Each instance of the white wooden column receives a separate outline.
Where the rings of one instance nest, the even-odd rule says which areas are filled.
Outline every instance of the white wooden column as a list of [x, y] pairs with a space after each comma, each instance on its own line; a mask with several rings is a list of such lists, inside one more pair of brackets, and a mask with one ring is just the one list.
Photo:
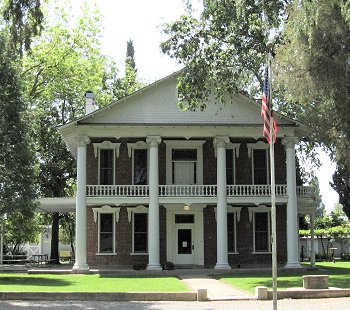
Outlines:
[[228, 251], [227, 228], [227, 214], [226, 175], [226, 145], [229, 141], [229, 137], [225, 136], [219, 136], [214, 139], [214, 147], [216, 147], [217, 161], [217, 262], [214, 269], [231, 269], [228, 263]]
[[149, 203], [148, 226], [148, 246], [149, 260], [147, 270], [162, 270], [160, 263], [160, 245], [159, 241], [160, 237], [159, 228], [159, 185], [158, 150], [158, 146], [162, 139], [158, 136], [148, 136], [146, 141], [149, 146], [149, 157], [150, 155], [149, 164]]
[[89, 267], [87, 263], [87, 221], [86, 198], [86, 146], [90, 141], [88, 137], [84, 136], [85, 137], [77, 137], [77, 179], [76, 202], [76, 244], [75, 263], [73, 267], [73, 271], [78, 272], [76, 273], [89, 271]]
[[312, 213], [310, 215], [310, 230], [311, 244], [310, 255], [310, 259], [311, 267], [315, 267], [315, 254], [314, 231], [314, 221], [315, 215], [316, 214]]
[[285, 137], [282, 141], [285, 146], [286, 154], [287, 181], [287, 194], [288, 198], [287, 207], [287, 224], [286, 222], [287, 230], [287, 263], [285, 268], [300, 268], [298, 248], [298, 221], [297, 206], [296, 183], [296, 175], [295, 154], [295, 150], [294, 146], [298, 141], [296, 137]]

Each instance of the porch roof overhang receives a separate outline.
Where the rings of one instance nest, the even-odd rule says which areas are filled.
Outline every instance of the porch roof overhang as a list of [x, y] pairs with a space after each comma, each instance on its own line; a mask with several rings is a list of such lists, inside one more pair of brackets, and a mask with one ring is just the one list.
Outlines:
[[75, 212], [76, 206], [76, 199], [73, 197], [60, 197], [56, 198], [40, 198], [39, 200], [39, 204], [36, 210], [39, 212]]

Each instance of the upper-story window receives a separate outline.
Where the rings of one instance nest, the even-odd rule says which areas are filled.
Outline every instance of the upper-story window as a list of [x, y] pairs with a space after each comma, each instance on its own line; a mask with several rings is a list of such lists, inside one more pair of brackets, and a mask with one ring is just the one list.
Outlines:
[[269, 158], [268, 154], [269, 144], [262, 141], [258, 141], [257, 143], [247, 143], [248, 151], [248, 155], [252, 161], [252, 183], [257, 185], [262, 184], [269, 184]]
[[93, 143], [94, 153], [95, 157], [98, 158], [98, 184], [103, 185], [111, 185], [115, 184], [116, 158], [120, 157], [119, 156], [120, 143], [113, 143], [109, 141], [104, 141], [100, 143]]
[[235, 150], [233, 149], [227, 149], [226, 152], [226, 181], [227, 185], [231, 185], [235, 184], [235, 155], [234, 157]]
[[134, 149], [133, 154], [133, 184], [138, 185], [145, 185], [148, 183], [147, 180], [147, 157], [148, 159], [147, 153], [147, 149]]
[[236, 159], [239, 155], [239, 152], [240, 144], [236, 143], [227, 143], [226, 148], [226, 184], [229, 185], [234, 185], [236, 182]]
[[197, 149], [172, 149], [172, 184], [197, 184]]
[[203, 184], [203, 144], [206, 142], [202, 140], [190, 140], [186, 141], [180, 140], [172, 141], [174, 140], [165, 140], [166, 148], [166, 184], [191, 185]]
[[100, 149], [99, 152], [99, 184], [102, 185], [110, 185], [114, 184], [115, 167], [114, 158], [115, 158], [113, 149]]
[[268, 159], [267, 150], [261, 149], [254, 149], [253, 152], [253, 176], [254, 184], [268, 184]]

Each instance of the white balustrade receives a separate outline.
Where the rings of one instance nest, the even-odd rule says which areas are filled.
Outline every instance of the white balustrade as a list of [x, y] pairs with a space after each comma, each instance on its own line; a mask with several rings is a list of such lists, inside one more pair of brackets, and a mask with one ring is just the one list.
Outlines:
[[[87, 189], [86, 193], [87, 197], [149, 197], [149, 185], [87, 185]], [[159, 197], [217, 197], [217, 185], [159, 185]], [[248, 197], [271, 196], [271, 185], [227, 185], [227, 197]], [[312, 187], [306, 186], [296, 186], [297, 197], [302, 198], [314, 198], [314, 192]], [[287, 185], [276, 185], [275, 192], [277, 196], [287, 196]]]

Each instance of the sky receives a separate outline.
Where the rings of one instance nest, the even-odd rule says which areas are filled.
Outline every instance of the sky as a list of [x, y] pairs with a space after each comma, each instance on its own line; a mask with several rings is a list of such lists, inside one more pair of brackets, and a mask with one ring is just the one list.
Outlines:
[[[126, 54], [126, 42], [131, 39], [133, 41], [135, 52], [135, 60], [139, 77], [146, 82], [151, 82], [164, 77], [180, 69], [182, 66], [176, 65], [176, 61], [161, 52], [159, 44], [167, 38], [162, 32], [162, 24], [176, 20], [179, 16], [185, 12], [185, 6], [182, 0], [95, 0], [103, 16], [103, 22], [104, 28], [103, 32], [102, 47], [105, 53], [113, 58], [116, 62], [119, 68], [123, 68]], [[329, 212], [338, 201], [338, 195], [329, 185], [335, 168], [335, 164], [330, 162], [328, 156], [324, 152], [320, 152], [320, 160], [322, 164], [317, 173], [319, 180], [322, 200], [325, 205]], [[83, 0], [72, 0], [74, 10], [78, 10]], [[201, 0], [193, 0], [195, 6], [200, 7]]]

